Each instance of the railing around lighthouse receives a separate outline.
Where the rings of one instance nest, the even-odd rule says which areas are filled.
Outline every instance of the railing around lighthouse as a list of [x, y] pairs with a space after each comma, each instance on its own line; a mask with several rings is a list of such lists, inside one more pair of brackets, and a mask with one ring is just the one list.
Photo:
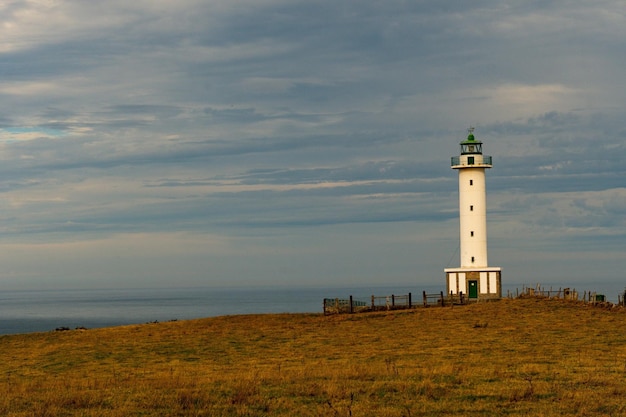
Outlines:
[[465, 156], [461, 157], [459, 156], [455, 156], [451, 157], [451, 166], [471, 166], [492, 165], [492, 156], [480, 155], [476, 155], [474, 156]]

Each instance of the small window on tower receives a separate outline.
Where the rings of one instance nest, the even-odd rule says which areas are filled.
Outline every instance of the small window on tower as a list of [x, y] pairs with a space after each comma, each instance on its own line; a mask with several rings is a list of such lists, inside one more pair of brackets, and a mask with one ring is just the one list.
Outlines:
[[470, 234], [472, 238], [474, 235], [474, 231], [471, 231]]
[[469, 181], [469, 185], [472, 186], [473, 185], [473, 181], [471, 178]]
[[473, 211], [474, 206], [472, 205], [470, 205], [470, 211]]
[[475, 259], [474, 257], [471, 257], [471, 262], [474, 263]]

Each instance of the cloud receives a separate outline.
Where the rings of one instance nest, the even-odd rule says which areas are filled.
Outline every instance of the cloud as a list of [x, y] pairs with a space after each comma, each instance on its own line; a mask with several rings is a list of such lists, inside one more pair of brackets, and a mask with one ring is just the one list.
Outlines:
[[[497, 243], [492, 261], [522, 269], [513, 247], [539, 256], [535, 243], [560, 257], [574, 241], [600, 241], [601, 253], [589, 247], [589, 261], [620, 251], [623, 211], [624, 93], [619, 87], [623, 78], [626, 18], [619, 1], [603, 0], [591, 6], [567, 2], [503, 4], [492, 0], [421, 3], [364, 1], [357, 6], [333, 1], [302, 3], [275, 0], [94, 2], [18, 0], [0, 4], [0, 140], [1, 244], [20, 243], [12, 249], [17, 272], [27, 264], [29, 244], [38, 244], [38, 258], [53, 253], [57, 259], [71, 260], [71, 245], [86, 245], [74, 275], [113, 257], [115, 242], [136, 242], [129, 250], [143, 253], [134, 264], [128, 256], [125, 268], [107, 270], [118, 278], [135, 270], [142, 284], [169, 279], [146, 265], [154, 260], [190, 269], [187, 283], [202, 282], [199, 270], [214, 271], [216, 282], [249, 282], [251, 276], [268, 283], [288, 281], [271, 267], [280, 263], [286, 271], [298, 271], [324, 263], [323, 273], [332, 281], [379, 280], [385, 264], [399, 281], [414, 282], [417, 267], [427, 276], [437, 277], [458, 243], [456, 175], [449, 164], [470, 125], [495, 163], [487, 173], [491, 239]], [[27, 268], [33, 283], [47, 274], [44, 263]], [[175, 245], [199, 252], [197, 257], [166, 249], [168, 238]], [[164, 245], [150, 245], [154, 258], [139, 248], [153, 236]], [[204, 234], [226, 246], [202, 245], [196, 237]], [[395, 249], [377, 258], [381, 241]], [[601, 273], [616, 276], [610, 266]]]
[[0, 129], [0, 142], [6, 142], [30, 140], [42, 138], [53, 138], [63, 135], [61, 131], [54, 129], [38, 127], [37, 128], [21, 127], [19, 128], [14, 128]]

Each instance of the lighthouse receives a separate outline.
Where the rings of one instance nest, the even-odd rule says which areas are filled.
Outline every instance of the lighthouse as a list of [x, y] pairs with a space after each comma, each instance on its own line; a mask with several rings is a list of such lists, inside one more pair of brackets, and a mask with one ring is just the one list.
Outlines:
[[467, 139], [460, 143], [460, 156], [451, 157], [451, 168], [458, 170], [459, 188], [460, 252], [460, 268], [445, 268], [448, 294], [455, 295], [462, 294], [471, 300], [498, 299], [502, 296], [501, 281], [501, 267], [489, 267], [487, 248], [486, 193], [485, 170], [492, 167], [492, 157], [482, 154], [482, 142], [476, 140], [473, 133], [474, 128], [470, 128]]

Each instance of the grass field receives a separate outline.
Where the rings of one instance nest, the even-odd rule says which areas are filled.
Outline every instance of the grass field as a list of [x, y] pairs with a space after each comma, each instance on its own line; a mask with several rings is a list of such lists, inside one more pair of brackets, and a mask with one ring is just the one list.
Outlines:
[[558, 300], [518, 299], [449, 308], [422, 308], [406, 311], [329, 316], [310, 314], [245, 315], [112, 328], [0, 336], [1, 379], [0, 384], [0, 415], [7, 416], [442, 416], [564, 416], [626, 416], [626, 311], [611, 311]]

